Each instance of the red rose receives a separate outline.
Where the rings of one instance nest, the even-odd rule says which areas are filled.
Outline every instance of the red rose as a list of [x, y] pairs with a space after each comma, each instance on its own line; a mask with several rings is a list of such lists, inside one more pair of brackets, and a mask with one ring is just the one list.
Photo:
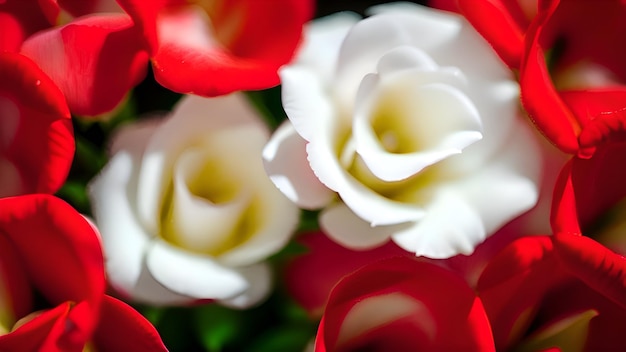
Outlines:
[[[114, 109], [123, 99], [129, 91], [145, 77], [147, 67], [148, 57], [141, 34], [133, 25], [132, 20], [117, 6], [118, 13], [98, 13], [101, 5], [94, 1], [54, 1], [50, 0], [32, 1], [16, 1], [0, 2], [0, 50], [19, 52], [33, 60], [56, 84], [64, 94], [71, 112], [75, 114], [92, 116], [106, 113]], [[78, 16], [91, 15], [87, 17], [73, 18], [68, 22], [59, 26], [62, 9], [65, 15]]]
[[105, 282], [103, 257], [98, 236], [89, 222], [66, 203], [50, 195], [29, 195], [27, 196], [0, 198], [0, 305], [3, 309], [0, 315], [0, 351], [80, 351], [91, 345], [99, 351], [165, 351], [164, 347], [156, 331], [141, 315], [125, 304], [104, 294]]
[[431, 263], [421, 262], [407, 256], [380, 261], [367, 266], [346, 277], [336, 285], [331, 294], [319, 327], [315, 344], [315, 351], [354, 351], [358, 350], [387, 351], [495, 351], [490, 327], [481, 301], [463, 279], [454, 273]]
[[556, 347], [566, 350], [573, 347], [575, 351], [604, 351], [625, 348], [621, 332], [626, 320], [626, 305], [623, 299], [626, 295], [626, 259], [617, 255], [598, 243], [586, 237], [562, 234], [551, 237], [547, 236], [524, 237], [513, 242], [493, 259], [482, 274], [477, 286], [477, 291], [483, 302], [490, 321], [497, 349], [543, 350]]
[[151, 1], [133, 0], [120, 0], [119, 2], [142, 30], [148, 43], [156, 80], [167, 88], [180, 93], [190, 93], [206, 96], [218, 96], [240, 90], [263, 89], [278, 85], [279, 81], [277, 69], [290, 60], [301, 37], [302, 25], [312, 17], [312, 0], [289, 0], [267, 1], [244, 0], [192, 1], [168, 0]]

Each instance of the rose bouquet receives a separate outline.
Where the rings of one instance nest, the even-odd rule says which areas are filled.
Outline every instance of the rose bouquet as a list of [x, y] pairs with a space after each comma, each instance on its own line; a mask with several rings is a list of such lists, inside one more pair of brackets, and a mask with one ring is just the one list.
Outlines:
[[626, 351], [626, 170], [626, 52], [619, 44], [626, 25], [626, 4], [619, 0], [440, 0], [401, 2], [380, 1], [246, 0], [88, 0], [0, 0], [0, 331], [0, 351], [508, 351]]

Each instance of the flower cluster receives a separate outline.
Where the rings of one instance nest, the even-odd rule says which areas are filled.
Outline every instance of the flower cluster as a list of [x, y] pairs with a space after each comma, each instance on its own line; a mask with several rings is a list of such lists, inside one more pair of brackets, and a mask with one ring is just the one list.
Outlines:
[[621, 0], [439, 0], [385, 3], [354, 12], [329, 10], [323, 0], [57, 0], [0, 0], [0, 351], [191, 351], [358, 351], [605, 351], [626, 349], [622, 333], [626, 325], [626, 175], [620, 165], [626, 163], [626, 52], [619, 45], [626, 21], [626, 4]]

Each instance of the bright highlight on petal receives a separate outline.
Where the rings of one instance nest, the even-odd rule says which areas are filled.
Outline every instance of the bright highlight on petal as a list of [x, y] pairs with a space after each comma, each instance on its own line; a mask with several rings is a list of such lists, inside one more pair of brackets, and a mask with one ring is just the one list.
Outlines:
[[136, 300], [158, 305], [187, 303], [197, 300], [218, 300], [227, 305], [245, 308], [265, 298], [271, 287], [271, 278], [263, 262], [286, 245], [298, 222], [299, 214], [298, 208], [280, 193], [265, 174], [261, 152], [267, 140], [267, 127], [242, 95], [235, 94], [213, 99], [190, 96], [183, 98], [168, 118], [142, 122], [123, 128], [113, 144], [111, 161], [89, 187], [94, 213], [108, 255], [107, 268], [112, 286]]
[[[303, 140], [300, 145], [293, 143], [279, 130], [267, 146], [273, 164], [284, 168], [268, 167], [269, 176], [289, 198], [301, 204], [307, 204], [300, 199], [309, 188], [318, 190], [320, 183], [338, 195], [336, 199], [321, 197], [311, 204], [322, 209], [320, 221], [329, 236], [339, 243], [353, 249], [370, 248], [391, 239], [407, 251], [433, 258], [447, 258], [461, 253], [470, 255], [476, 246], [503, 225], [532, 207], [537, 200], [538, 154], [534, 138], [519, 115], [519, 89], [508, 70], [478, 33], [461, 17], [411, 4], [392, 4], [376, 7], [372, 16], [356, 23], [348, 30], [337, 30], [345, 17], [337, 15], [311, 23], [306, 37], [315, 39], [305, 44], [295, 62], [281, 69], [283, 105], [293, 128]], [[292, 169], [306, 161], [319, 182], [307, 178]], [[327, 38], [329, 32], [343, 37]], [[326, 38], [328, 46], [321, 45], [322, 38]]]

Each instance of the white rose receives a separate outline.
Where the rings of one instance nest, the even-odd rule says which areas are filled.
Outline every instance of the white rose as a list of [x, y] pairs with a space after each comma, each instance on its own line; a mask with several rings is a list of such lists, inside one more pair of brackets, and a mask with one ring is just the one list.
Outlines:
[[433, 258], [446, 258], [460, 253], [468, 254], [490, 234], [534, 205], [538, 195], [539, 156], [534, 137], [526, 123], [519, 115], [519, 89], [510, 72], [476, 31], [459, 16], [408, 3], [377, 6], [372, 11], [376, 14], [360, 21], [352, 14], [337, 14], [309, 25], [304, 46], [295, 62], [281, 69], [283, 105], [290, 120], [278, 129], [264, 150], [265, 168], [276, 185], [300, 207], [310, 209], [322, 208], [320, 225], [331, 238], [348, 248], [363, 249], [381, 245], [390, 238], [405, 250]]
[[94, 218], [101, 233], [106, 259], [108, 279], [115, 288], [136, 300], [154, 304], [178, 304], [203, 299], [214, 299], [230, 305], [244, 307], [255, 304], [270, 291], [270, 272], [263, 260], [280, 250], [288, 241], [297, 224], [299, 212], [296, 206], [281, 194], [266, 176], [260, 154], [270, 134], [267, 128], [240, 94], [211, 99], [189, 96], [184, 97], [169, 117], [163, 120], [140, 122], [121, 129], [112, 144], [112, 158], [104, 169], [91, 183], [89, 188]]

